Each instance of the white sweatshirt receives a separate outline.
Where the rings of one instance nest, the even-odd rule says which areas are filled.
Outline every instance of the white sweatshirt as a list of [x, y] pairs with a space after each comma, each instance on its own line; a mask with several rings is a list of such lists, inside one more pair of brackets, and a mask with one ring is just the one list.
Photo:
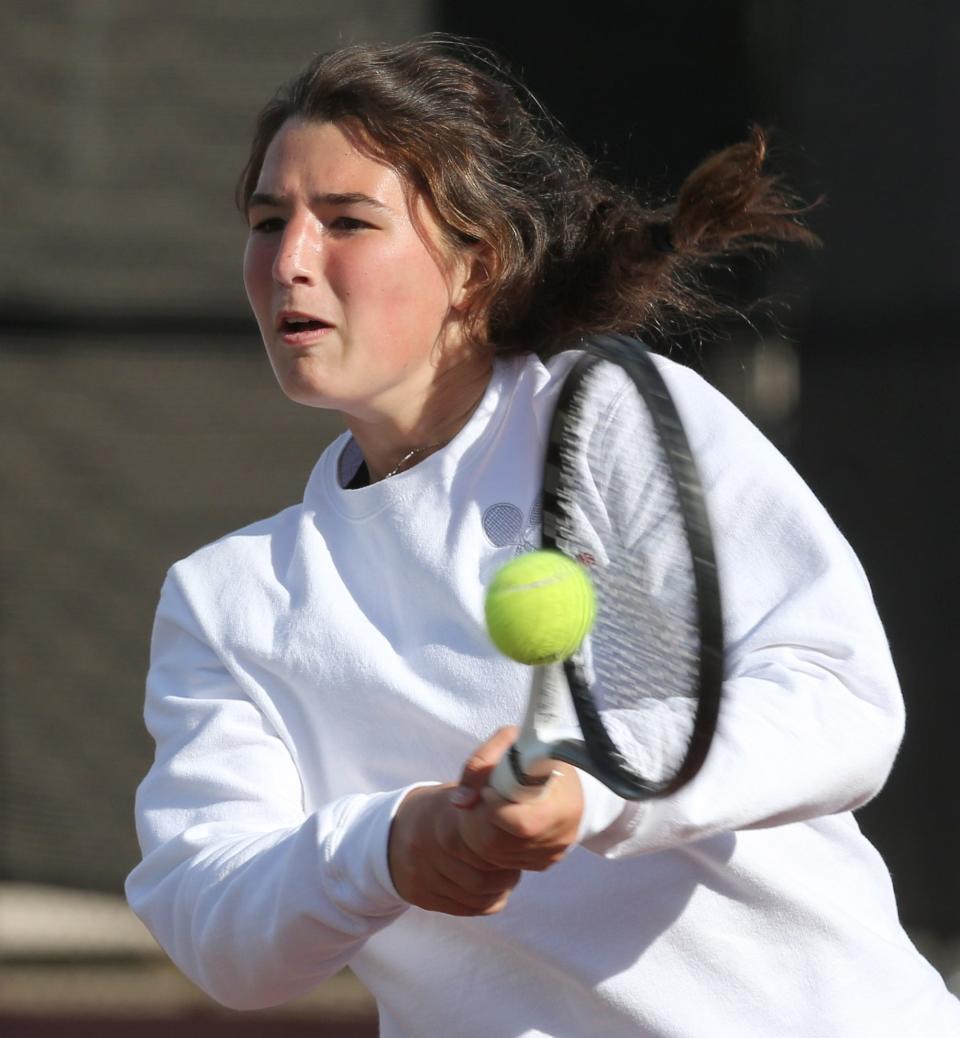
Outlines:
[[535, 508], [546, 426], [569, 353], [545, 366], [533, 356], [499, 361], [481, 405], [451, 444], [406, 472], [362, 489], [343, 490], [359, 458], [347, 435], [325, 450], [308, 482], [303, 503], [209, 545], [171, 569], [157, 610], [145, 718], [157, 745], [156, 761], [137, 793], [137, 824], [144, 858], [127, 881], [128, 900], [180, 968], [215, 999], [237, 1008], [265, 1007], [302, 995], [349, 962], [379, 1001], [382, 1038], [527, 1036], [709, 1038], [943, 1038], [960, 1035], [960, 1006], [901, 931], [888, 872], [849, 814], [883, 786], [902, 734], [902, 703], [885, 639], [864, 574], [846, 542], [788, 463], [732, 406], [694, 373], [667, 360], [658, 361], [682, 412], [707, 490], [724, 599], [728, 677], [718, 734], [702, 773], [679, 794], [647, 805], [625, 804], [586, 776], [587, 807], [580, 845], [549, 872], [526, 874], [502, 914], [460, 919], [407, 906], [396, 894], [386, 865], [389, 825], [400, 800], [415, 783], [454, 780], [474, 746], [523, 713], [529, 671], [495, 654], [484, 631], [481, 600], [493, 571], [538, 540]]

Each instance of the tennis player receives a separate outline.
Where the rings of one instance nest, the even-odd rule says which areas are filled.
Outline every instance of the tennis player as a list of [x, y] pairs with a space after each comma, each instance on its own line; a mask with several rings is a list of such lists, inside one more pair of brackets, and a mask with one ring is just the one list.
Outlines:
[[383, 1038], [517, 1036], [943, 1038], [960, 1034], [960, 1006], [901, 930], [888, 872], [850, 814], [883, 786], [901, 739], [904, 711], [888, 649], [864, 573], [842, 536], [792, 468], [736, 409], [686, 367], [659, 360], [697, 455], [714, 527], [729, 649], [720, 728], [702, 773], [680, 792], [653, 803], [629, 804], [566, 765], [540, 800], [516, 806], [481, 792], [523, 709], [530, 671], [497, 655], [482, 625], [483, 591], [498, 566], [538, 543], [538, 495], [546, 424], [578, 337], [611, 329], [650, 333], [718, 309], [696, 285], [703, 264], [758, 245], [813, 238], [762, 166], [762, 135], [711, 158], [686, 181], [675, 205], [653, 211], [600, 179], [487, 53], [434, 36], [397, 47], [354, 47], [317, 59], [265, 106], [238, 194], [249, 223], [244, 282], [279, 386], [294, 402], [341, 412], [348, 430], [319, 457], [300, 504], [205, 547], [170, 569], [157, 612], [145, 710], [157, 757], [136, 798], [143, 859], [127, 880], [128, 900], [180, 968], [218, 1001], [237, 1008], [267, 1007], [305, 994], [348, 963], [378, 999]]

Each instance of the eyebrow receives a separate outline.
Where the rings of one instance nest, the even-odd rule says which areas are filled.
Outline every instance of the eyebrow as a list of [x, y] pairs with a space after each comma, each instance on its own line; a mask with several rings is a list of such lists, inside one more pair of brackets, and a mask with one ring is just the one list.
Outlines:
[[[348, 192], [344, 193], [327, 193], [312, 196], [310, 200], [311, 206], [326, 205], [336, 206], [351, 205], [364, 205], [379, 210], [388, 211], [388, 207], [376, 199], [360, 192]], [[253, 192], [247, 204], [247, 209], [259, 206], [282, 207], [285, 202], [283, 197], [264, 192]]]

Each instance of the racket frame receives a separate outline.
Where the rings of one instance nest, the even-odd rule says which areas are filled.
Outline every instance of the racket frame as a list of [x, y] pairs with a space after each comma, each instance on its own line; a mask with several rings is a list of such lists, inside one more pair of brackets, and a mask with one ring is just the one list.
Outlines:
[[[562, 663], [534, 668], [526, 715], [517, 741], [496, 769], [490, 783], [505, 799], [519, 801], [541, 795], [551, 775], [551, 760], [562, 760], [588, 772], [625, 800], [642, 800], [669, 795], [688, 783], [701, 770], [718, 724], [724, 669], [723, 624], [717, 567], [704, 495], [685, 430], [662, 376], [644, 344], [627, 335], [600, 335], [577, 346], [583, 352], [565, 379], [552, 420], [544, 469], [542, 496], [542, 548], [564, 551], [558, 540], [563, 510], [561, 488], [563, 465], [559, 448], [578, 386], [593, 365], [605, 359], [619, 366], [631, 379], [646, 406], [667, 459], [691, 554], [700, 642], [697, 703], [687, 752], [679, 768], [665, 780], [654, 781], [633, 770], [617, 749], [603, 723], [578, 654]], [[569, 692], [584, 739], [550, 738], [550, 727], [557, 723], [561, 698]]]

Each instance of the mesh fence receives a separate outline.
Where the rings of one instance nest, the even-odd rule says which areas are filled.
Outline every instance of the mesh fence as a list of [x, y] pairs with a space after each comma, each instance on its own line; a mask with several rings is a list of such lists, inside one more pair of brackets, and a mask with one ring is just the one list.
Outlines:
[[341, 426], [327, 414], [291, 405], [280, 394], [253, 338], [222, 341], [216, 351], [191, 351], [185, 341], [95, 339], [79, 342], [35, 335], [7, 345], [0, 357], [0, 492], [3, 499], [0, 604], [3, 792], [0, 878], [115, 891], [138, 856], [132, 826], [132, 798], [137, 781], [149, 765], [152, 749], [141, 722], [142, 692], [153, 609], [167, 565], [209, 540], [299, 500], [312, 463]]
[[384, 3], [374, 0], [269, 0], [5, 0], [0, 6], [0, 193], [17, 203], [5, 206], [4, 247], [0, 252], [0, 301], [36, 313], [238, 313], [245, 308], [238, 269], [245, 229], [233, 207], [232, 188], [246, 158], [255, 115], [274, 90], [314, 54], [349, 42], [403, 39], [427, 30], [433, 5], [425, 0]]
[[[406, 39], [429, 28], [435, 10], [430, 0], [383, 4], [375, 0], [270, 0], [169, 0], [7, 0], [0, 8], [0, 191], [9, 199], [0, 264], [0, 484], [5, 506], [0, 528], [0, 653], [2, 748], [0, 878], [114, 890], [137, 855], [129, 816], [135, 779], [149, 763], [150, 748], [139, 717], [152, 609], [167, 564], [205, 541], [298, 499], [309, 467], [328, 437], [330, 423], [283, 404], [251, 334], [226, 335], [216, 321], [235, 327], [247, 311], [238, 270], [245, 230], [233, 207], [232, 188], [246, 156], [256, 111], [282, 82], [314, 54], [351, 42]], [[87, 327], [82, 337], [39, 330]], [[157, 326], [179, 329], [168, 338], [156, 334]], [[91, 336], [92, 321], [108, 332]]]

